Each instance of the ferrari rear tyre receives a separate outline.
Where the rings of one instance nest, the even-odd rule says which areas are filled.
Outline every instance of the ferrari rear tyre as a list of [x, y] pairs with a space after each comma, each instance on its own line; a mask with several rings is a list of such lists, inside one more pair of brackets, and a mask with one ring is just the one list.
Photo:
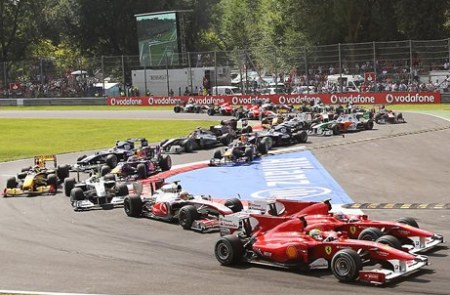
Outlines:
[[414, 218], [408, 217], [402, 217], [397, 220], [398, 223], [401, 223], [409, 225], [416, 228], [419, 228], [419, 226], [417, 222]]
[[9, 189], [16, 188], [18, 183], [17, 182], [17, 181], [15, 177], [10, 177], [12, 178], [8, 178], [7, 181], [7, 188]]
[[186, 205], [181, 208], [179, 212], [179, 223], [185, 230], [191, 229], [193, 223], [199, 216], [199, 214], [195, 206], [191, 205]]
[[334, 275], [339, 281], [344, 282], [351, 282], [357, 279], [360, 271], [363, 265], [360, 257], [357, 252], [351, 249], [342, 249], [335, 254], [332, 259], [331, 264], [331, 269]]
[[239, 212], [243, 210], [243, 206], [241, 202], [238, 198], [231, 198], [233, 199], [229, 199], [223, 204], [227, 207], [233, 211], [233, 213], [235, 213]]
[[384, 235], [376, 240], [377, 243], [380, 243], [388, 245], [393, 248], [400, 250], [402, 249], [402, 245], [398, 238], [394, 236], [390, 235]]
[[140, 196], [136, 195], [130, 195], [124, 198], [124, 210], [128, 217], [137, 217], [141, 216], [142, 213], [143, 203]]
[[126, 196], [130, 193], [129, 192], [127, 185], [125, 183], [121, 183], [117, 185], [117, 190], [116, 195], [119, 196]]
[[105, 161], [108, 166], [112, 169], [116, 167], [118, 163], [118, 160], [116, 155], [114, 154], [110, 154], [107, 156]]
[[76, 181], [75, 180], [74, 178], [68, 178], [64, 179], [64, 192], [67, 197], [70, 197], [71, 191], [75, 186]]
[[72, 189], [70, 193], [70, 198], [72, 202], [76, 201], [80, 201], [85, 199], [85, 197], [84, 193], [82, 189], [78, 187], [76, 187]]
[[159, 164], [159, 165], [162, 171], [167, 171], [171, 169], [172, 165], [172, 161], [170, 155], [164, 154], [161, 156], [161, 160]]
[[372, 228], [367, 228], [362, 231], [361, 232], [358, 236], [358, 240], [376, 241], [376, 240], [382, 236], [383, 236], [383, 232], [378, 228], [376, 228], [370, 227]]
[[138, 178], [139, 179], [146, 179], [147, 177], [147, 166], [145, 164], [141, 163], [137, 165], [136, 170]]
[[226, 235], [219, 239], [216, 244], [214, 252], [216, 258], [221, 264], [226, 266], [236, 264], [242, 259], [243, 253], [244, 251], [242, 243], [238, 237], [234, 235]]

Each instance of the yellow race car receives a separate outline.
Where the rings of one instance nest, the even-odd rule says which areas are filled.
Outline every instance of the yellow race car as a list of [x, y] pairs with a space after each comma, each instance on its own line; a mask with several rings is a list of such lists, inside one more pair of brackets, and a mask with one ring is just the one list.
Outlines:
[[[56, 155], [42, 155], [34, 157], [34, 166], [25, 168], [16, 177], [12, 177], [7, 180], [7, 184], [3, 193], [4, 197], [21, 196], [26, 195], [53, 194], [57, 192], [58, 185], [63, 182], [64, 179], [69, 176], [69, 166], [57, 166], [56, 161]], [[46, 167], [47, 161], [51, 161], [55, 164], [53, 168]]]

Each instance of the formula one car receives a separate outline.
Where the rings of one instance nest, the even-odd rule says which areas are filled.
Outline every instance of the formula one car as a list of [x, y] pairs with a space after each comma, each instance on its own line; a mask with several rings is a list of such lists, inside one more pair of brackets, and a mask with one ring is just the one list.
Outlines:
[[183, 112], [188, 113], [201, 113], [206, 111], [207, 109], [205, 106], [199, 105], [192, 103], [188, 103], [184, 104], [178, 104], [175, 106], [174, 107], [174, 112], [177, 113]]
[[[159, 145], [154, 150], [154, 154], [152, 158], [148, 158], [148, 156], [140, 157], [137, 155], [128, 157], [126, 161], [118, 163], [116, 167], [110, 172], [115, 175], [120, 179], [132, 180], [144, 179], [151, 175], [161, 172], [170, 170], [172, 166], [172, 161], [170, 155], [162, 154]], [[104, 171], [101, 175], [105, 175]], [[109, 171], [105, 172], [109, 173]]]
[[[28, 195], [50, 194], [54, 194], [57, 192], [58, 186], [65, 178], [69, 176], [69, 166], [57, 166], [56, 155], [42, 155], [34, 157], [34, 166], [25, 168], [15, 177], [7, 178], [7, 184], [3, 193], [4, 197]], [[54, 163], [54, 167], [50, 168], [45, 165], [50, 161]]]
[[160, 143], [161, 147], [165, 152], [170, 153], [174, 153], [191, 152], [195, 150], [212, 148], [213, 147], [217, 147], [219, 145], [229, 145], [234, 138], [235, 132], [229, 127], [225, 126], [218, 128], [212, 126], [209, 131], [208, 129], [198, 128], [185, 137], [176, 138], [165, 140]]
[[300, 128], [296, 127], [295, 122], [288, 121], [274, 126], [273, 125], [271, 129], [259, 132], [257, 138], [261, 138], [261, 140], [265, 138], [270, 138], [269, 142], [271, 143], [270, 148], [274, 147], [279, 146], [291, 145], [301, 143], [306, 143], [308, 139], [308, 135], [306, 131]]
[[[408, 217], [399, 218], [396, 222], [370, 220], [367, 215], [349, 214], [345, 214], [339, 211], [331, 213], [332, 207], [328, 199], [323, 202], [305, 202], [293, 200], [280, 199], [248, 203], [249, 207], [252, 211], [279, 217], [296, 219], [300, 216], [304, 216], [309, 225], [304, 229], [308, 231], [313, 229], [338, 231], [345, 232], [348, 238], [354, 239], [375, 241], [380, 239], [384, 242], [398, 249], [403, 248], [412, 253], [424, 252], [435, 247], [444, 242], [443, 236], [419, 228], [418, 224], [415, 219]], [[235, 225], [222, 229], [224, 234], [231, 233], [238, 228], [235, 216], [226, 216], [227, 220], [224, 224]], [[387, 235], [391, 236], [386, 242], [384, 239]]]
[[94, 154], [88, 156], [84, 155], [77, 159], [77, 164], [72, 166], [72, 170], [76, 171], [97, 170], [99, 166], [106, 164], [112, 169], [117, 166], [119, 161], [126, 161], [130, 156], [134, 155], [138, 152], [142, 154], [142, 157], [152, 158], [154, 153], [154, 148], [148, 145], [148, 141], [144, 138], [131, 138], [124, 141], [117, 141], [114, 147], [108, 150], [97, 152]]
[[234, 110], [231, 104], [229, 103], [222, 103], [224, 104], [216, 105], [211, 105], [207, 110], [207, 114], [211, 116], [215, 115], [230, 116], [234, 114]]
[[142, 186], [135, 185], [135, 191], [139, 194], [127, 196], [124, 203], [124, 209], [126, 214], [131, 217], [135, 217], [144, 216], [149, 218], [171, 222], [176, 221], [185, 229], [190, 229], [201, 232], [218, 231], [218, 221], [220, 216], [235, 213], [241, 211], [243, 207], [239, 199], [235, 198], [227, 200], [224, 204], [212, 201], [211, 196], [199, 195], [195, 196], [183, 191], [181, 185], [177, 182], [163, 184], [163, 180], [151, 184], [153, 194], [149, 197], [145, 197], [141, 196]]
[[115, 180], [115, 176], [111, 174], [107, 174], [104, 176], [94, 175], [81, 182], [76, 182], [75, 178], [66, 178], [64, 182], [64, 191], [66, 196], [70, 198], [71, 205], [75, 211], [79, 211], [88, 210], [94, 208], [98, 208], [109, 209], [118, 206], [123, 205], [124, 199], [129, 193], [128, 187], [126, 183], [120, 183]]
[[403, 117], [402, 113], [396, 113], [391, 110], [387, 110], [383, 108], [379, 112], [375, 114], [375, 118], [374, 119], [377, 124], [384, 124], [388, 123], [393, 124], [402, 123], [406, 123], [406, 122]]
[[236, 163], [251, 163], [255, 158], [268, 153], [268, 150], [271, 148], [272, 144], [269, 137], [258, 138], [257, 134], [249, 135], [241, 135], [241, 137], [232, 142], [225, 150], [219, 149], [215, 149], [213, 157], [210, 161], [210, 166], [215, 166], [223, 164]]
[[237, 234], [223, 236], [216, 242], [214, 251], [216, 259], [223, 265], [234, 265], [242, 262], [272, 266], [288, 269], [299, 270], [330, 269], [335, 277], [342, 282], [352, 282], [357, 280], [378, 285], [386, 283], [398, 278], [410, 275], [428, 265], [427, 257], [409, 253], [378, 242], [348, 239], [344, 233], [329, 231], [323, 232], [317, 231], [309, 233], [305, 230], [307, 222], [303, 215], [298, 218], [290, 219], [260, 215], [251, 216], [257, 219], [259, 225], [255, 230], [251, 229], [249, 217], [244, 214], [242, 218], [243, 230]]

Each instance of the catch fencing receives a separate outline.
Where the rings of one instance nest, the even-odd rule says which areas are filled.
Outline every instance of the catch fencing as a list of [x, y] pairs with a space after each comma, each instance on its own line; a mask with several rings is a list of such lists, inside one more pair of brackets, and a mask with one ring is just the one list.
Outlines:
[[[270, 79], [274, 82], [288, 82], [292, 85], [318, 85], [326, 80], [327, 74], [364, 74], [370, 72], [375, 73], [377, 81], [384, 83], [391, 83], [403, 81], [410, 84], [415, 81], [422, 83], [434, 83], [450, 70], [450, 39], [440, 40], [414, 40], [327, 45], [323, 46], [305, 46], [296, 48], [278, 47], [261, 47], [244, 50], [224, 51], [190, 52], [180, 54], [164, 52], [161, 56], [155, 56], [150, 60], [144, 56], [104, 56], [89, 58], [62, 59], [46, 58], [30, 61], [0, 61], [0, 97], [82, 97], [111, 96], [168, 95], [183, 95], [187, 88], [192, 96], [202, 86], [194, 76], [194, 69], [204, 69], [204, 74], [208, 75], [210, 86], [219, 85], [229, 85], [233, 76], [250, 77], [250, 73], [256, 72], [258, 77]], [[152, 80], [146, 74], [144, 83], [138, 88], [132, 86], [136, 70], [152, 71], [159, 70], [163, 73], [160, 77], [167, 86], [163, 88], [164, 93], [156, 93], [152, 87]], [[173, 75], [169, 74], [171, 69], [185, 68], [184, 86], [175, 82]], [[240, 83], [242, 93], [250, 93], [253, 87], [250, 83]]]

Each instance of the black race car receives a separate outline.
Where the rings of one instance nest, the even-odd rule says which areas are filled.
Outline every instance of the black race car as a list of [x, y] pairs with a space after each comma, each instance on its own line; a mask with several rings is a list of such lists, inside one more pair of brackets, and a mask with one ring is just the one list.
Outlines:
[[74, 171], [78, 171], [95, 170], [100, 166], [104, 164], [108, 165], [111, 169], [115, 168], [120, 161], [126, 161], [129, 157], [138, 153], [142, 154], [141, 157], [149, 158], [149, 159], [153, 157], [155, 148], [150, 146], [146, 138], [131, 138], [124, 141], [117, 141], [114, 147], [108, 150], [97, 152], [91, 155], [83, 155], [77, 159], [77, 163], [70, 168]]

